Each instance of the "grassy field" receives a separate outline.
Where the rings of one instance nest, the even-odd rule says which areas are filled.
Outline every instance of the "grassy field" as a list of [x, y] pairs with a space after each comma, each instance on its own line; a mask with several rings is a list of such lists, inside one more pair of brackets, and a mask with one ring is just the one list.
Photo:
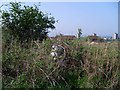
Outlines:
[[68, 89], [83, 88], [114, 88], [119, 87], [120, 75], [120, 67], [119, 58], [120, 52], [118, 49], [118, 42], [104, 43], [90, 44], [90, 43], [78, 40], [68, 41], [59, 41], [58, 43], [63, 45], [67, 48], [66, 52], [66, 56], [63, 60], [63, 64], [61, 64], [57, 63], [62, 59], [58, 58], [55, 62], [50, 55], [51, 48], [52, 44], [56, 43], [56, 41], [47, 40], [42, 43], [34, 42], [29, 45], [29, 47], [21, 47], [18, 42], [14, 41], [8, 44], [7, 42], [3, 42], [3, 49], [2, 47], [3, 53], [2, 67], [3, 75], [3, 88], [33, 88], [50, 89], [54, 88], [65, 89], [70, 90]]

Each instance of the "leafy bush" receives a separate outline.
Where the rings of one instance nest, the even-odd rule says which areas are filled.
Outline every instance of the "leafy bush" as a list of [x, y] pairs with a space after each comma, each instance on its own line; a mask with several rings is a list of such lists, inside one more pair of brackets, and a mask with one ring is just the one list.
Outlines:
[[[9, 39], [15, 39], [17, 40], [22, 44], [34, 41], [35, 40], [43, 41], [43, 40], [47, 38], [47, 35], [49, 31], [46, 29], [52, 28], [50, 29], [54, 29], [55, 27], [54, 25], [56, 21], [55, 22], [55, 18], [50, 16], [49, 14], [45, 14], [41, 11], [37, 5], [31, 6], [26, 5], [22, 5], [21, 3], [14, 2], [10, 2], [8, 7], [8, 5], [7, 4], [8, 9], [2, 9], [0, 10], [1, 14], [2, 24], [3, 31], [7, 31], [8, 35], [10, 34], [10, 38], [11, 36], [13, 37]], [[4, 4], [3, 6], [5, 6]]]

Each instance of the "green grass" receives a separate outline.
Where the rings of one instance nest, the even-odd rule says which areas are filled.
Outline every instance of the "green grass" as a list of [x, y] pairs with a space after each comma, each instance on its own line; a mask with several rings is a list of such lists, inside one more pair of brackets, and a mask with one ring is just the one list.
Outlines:
[[[3, 65], [2, 70], [7, 72], [8, 73], [3, 73], [3, 88], [36, 88], [49, 89], [56, 88], [63, 89], [82, 88], [115, 88], [118, 84], [119, 79], [120, 81], [120, 75], [119, 66], [120, 68], [118, 57], [120, 53], [119, 51], [118, 53], [118, 47], [117, 42], [107, 43], [103, 43], [92, 45], [86, 42], [77, 40], [69, 41], [60, 41], [57, 43], [62, 44], [68, 48], [66, 52], [66, 57], [64, 60], [64, 65], [59, 65], [56, 60], [55, 62], [50, 55], [51, 47], [52, 44], [57, 42], [53, 41], [47, 40], [42, 43], [33, 42], [29, 48], [21, 47], [20, 46], [18, 42], [11, 42], [10, 44], [3, 42], [3, 59], [2, 61]], [[8, 71], [5, 69], [9, 68], [12, 70]]]

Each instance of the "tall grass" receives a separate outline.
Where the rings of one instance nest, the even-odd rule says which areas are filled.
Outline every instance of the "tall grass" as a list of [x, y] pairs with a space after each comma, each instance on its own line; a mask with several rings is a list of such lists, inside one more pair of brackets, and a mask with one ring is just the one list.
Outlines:
[[66, 53], [66, 57], [60, 61], [63, 63], [59, 63], [60, 59], [56, 61], [54, 61], [50, 55], [51, 47], [52, 44], [57, 42], [55, 41], [47, 40], [42, 43], [33, 42], [30, 46], [29, 44], [29, 48], [21, 47], [18, 42], [11, 42], [9, 45], [3, 42], [3, 62], [2, 60], [3, 66], [2, 70], [3, 72], [3, 88], [39, 88], [43, 89], [54, 88], [68, 89], [83, 88], [114, 88], [119, 85], [120, 75], [119, 67], [120, 67], [119, 61], [119, 57], [118, 57], [120, 53], [118, 50], [118, 46], [116, 42], [110, 43], [102, 43], [94, 45], [90, 45], [86, 42], [82, 42], [78, 40], [68, 41], [59, 41], [58, 43], [63, 45], [67, 47]]

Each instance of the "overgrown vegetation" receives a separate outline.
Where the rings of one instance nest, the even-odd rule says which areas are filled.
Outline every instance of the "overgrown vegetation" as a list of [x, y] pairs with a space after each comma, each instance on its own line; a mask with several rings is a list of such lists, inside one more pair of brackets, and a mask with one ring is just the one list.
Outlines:
[[[38, 26], [31, 27], [35, 25], [39, 25], [37, 24], [43, 25], [42, 30], [42, 31], [46, 30], [46, 28], [55, 28], [52, 26], [53, 27], [46, 26], [48, 23], [52, 23], [53, 26], [54, 22], [54, 19], [53, 21], [47, 17], [41, 17], [42, 13], [41, 15], [36, 6], [35, 8], [29, 7], [23, 7], [26, 9], [20, 9], [20, 4], [18, 3], [11, 3], [12, 7], [13, 7], [11, 13], [9, 13], [5, 11], [3, 13], [3, 23], [2, 23], [4, 28], [2, 28], [3, 33], [2, 42], [2, 74], [3, 88], [30, 88], [51, 89], [60, 89], [72, 90], [78, 88], [107, 88], [112, 89], [119, 88], [120, 84], [119, 82], [120, 80], [120, 71], [119, 56], [120, 52], [118, 48], [118, 42], [105, 43], [91, 44], [83, 40], [75, 39], [77, 40], [65, 41], [59, 41], [49, 40], [49, 38], [45, 40], [41, 37], [40, 38], [43, 42], [40, 43], [35, 40], [34, 35], [38, 34], [39, 33], [30, 34], [30, 33], [31, 31], [38, 30]], [[65, 46], [66, 48], [66, 57], [61, 59], [60, 58], [55, 61], [54, 61], [50, 55], [51, 48], [52, 44], [56, 43], [56, 42]], [[26, 23], [22, 22], [23, 23], [18, 23], [10, 22], [12, 18], [19, 22], [19, 20], [28, 20], [24, 22], [31, 22], [31, 19], [34, 21], [35, 18], [39, 21], [40, 20], [44, 20], [45, 18], [45, 21], [36, 23], [32, 22], [32, 25], [26, 27]], [[30, 13], [34, 13], [30, 15], [30, 19], [22, 19], [25, 18], [29, 18], [25, 15], [29, 15]], [[26, 16], [24, 17], [19, 17], [18, 13], [19, 11], [20, 15]], [[23, 39], [24, 43], [22, 41], [22, 47], [20, 43]], [[24, 29], [20, 27], [17, 26], [21, 25]], [[29, 37], [30, 38], [30, 42], [25, 42], [27, 41], [25, 40], [29, 41]], [[17, 16], [14, 16], [13, 12], [14, 14], [15, 12]], [[39, 17], [33, 17], [37, 15], [37, 13]], [[44, 28], [43, 22], [45, 24]], [[19, 37], [19, 39], [14, 37]], [[24, 30], [26, 31], [23, 33]], [[10, 20], [8, 19], [11, 18]], [[44, 19], [39, 19], [42, 18]], [[36, 37], [37, 38], [40, 36]]]
[[[60, 61], [55, 61], [51, 58], [50, 54], [51, 46], [56, 41], [47, 40], [42, 43], [33, 42], [31, 47], [27, 48], [21, 48], [18, 43], [14, 41], [10, 44], [9, 45], [3, 42], [3, 88], [39, 88], [43, 89], [58, 88], [63, 89], [84, 88], [114, 88], [120, 84], [118, 82], [120, 79], [119, 62], [118, 55], [120, 52], [118, 54], [118, 50], [117, 43], [109, 43], [111, 44], [104, 43], [100, 43], [100, 45], [88, 45], [85, 41], [85, 43], [78, 41], [80, 40], [75, 40], [68, 43], [67, 41], [67, 47], [69, 47], [67, 52], [66, 58], [64, 58], [64, 62], [63, 64], [57, 63]], [[60, 42], [62, 41], [58, 42], [65, 45], [66, 42]]]

